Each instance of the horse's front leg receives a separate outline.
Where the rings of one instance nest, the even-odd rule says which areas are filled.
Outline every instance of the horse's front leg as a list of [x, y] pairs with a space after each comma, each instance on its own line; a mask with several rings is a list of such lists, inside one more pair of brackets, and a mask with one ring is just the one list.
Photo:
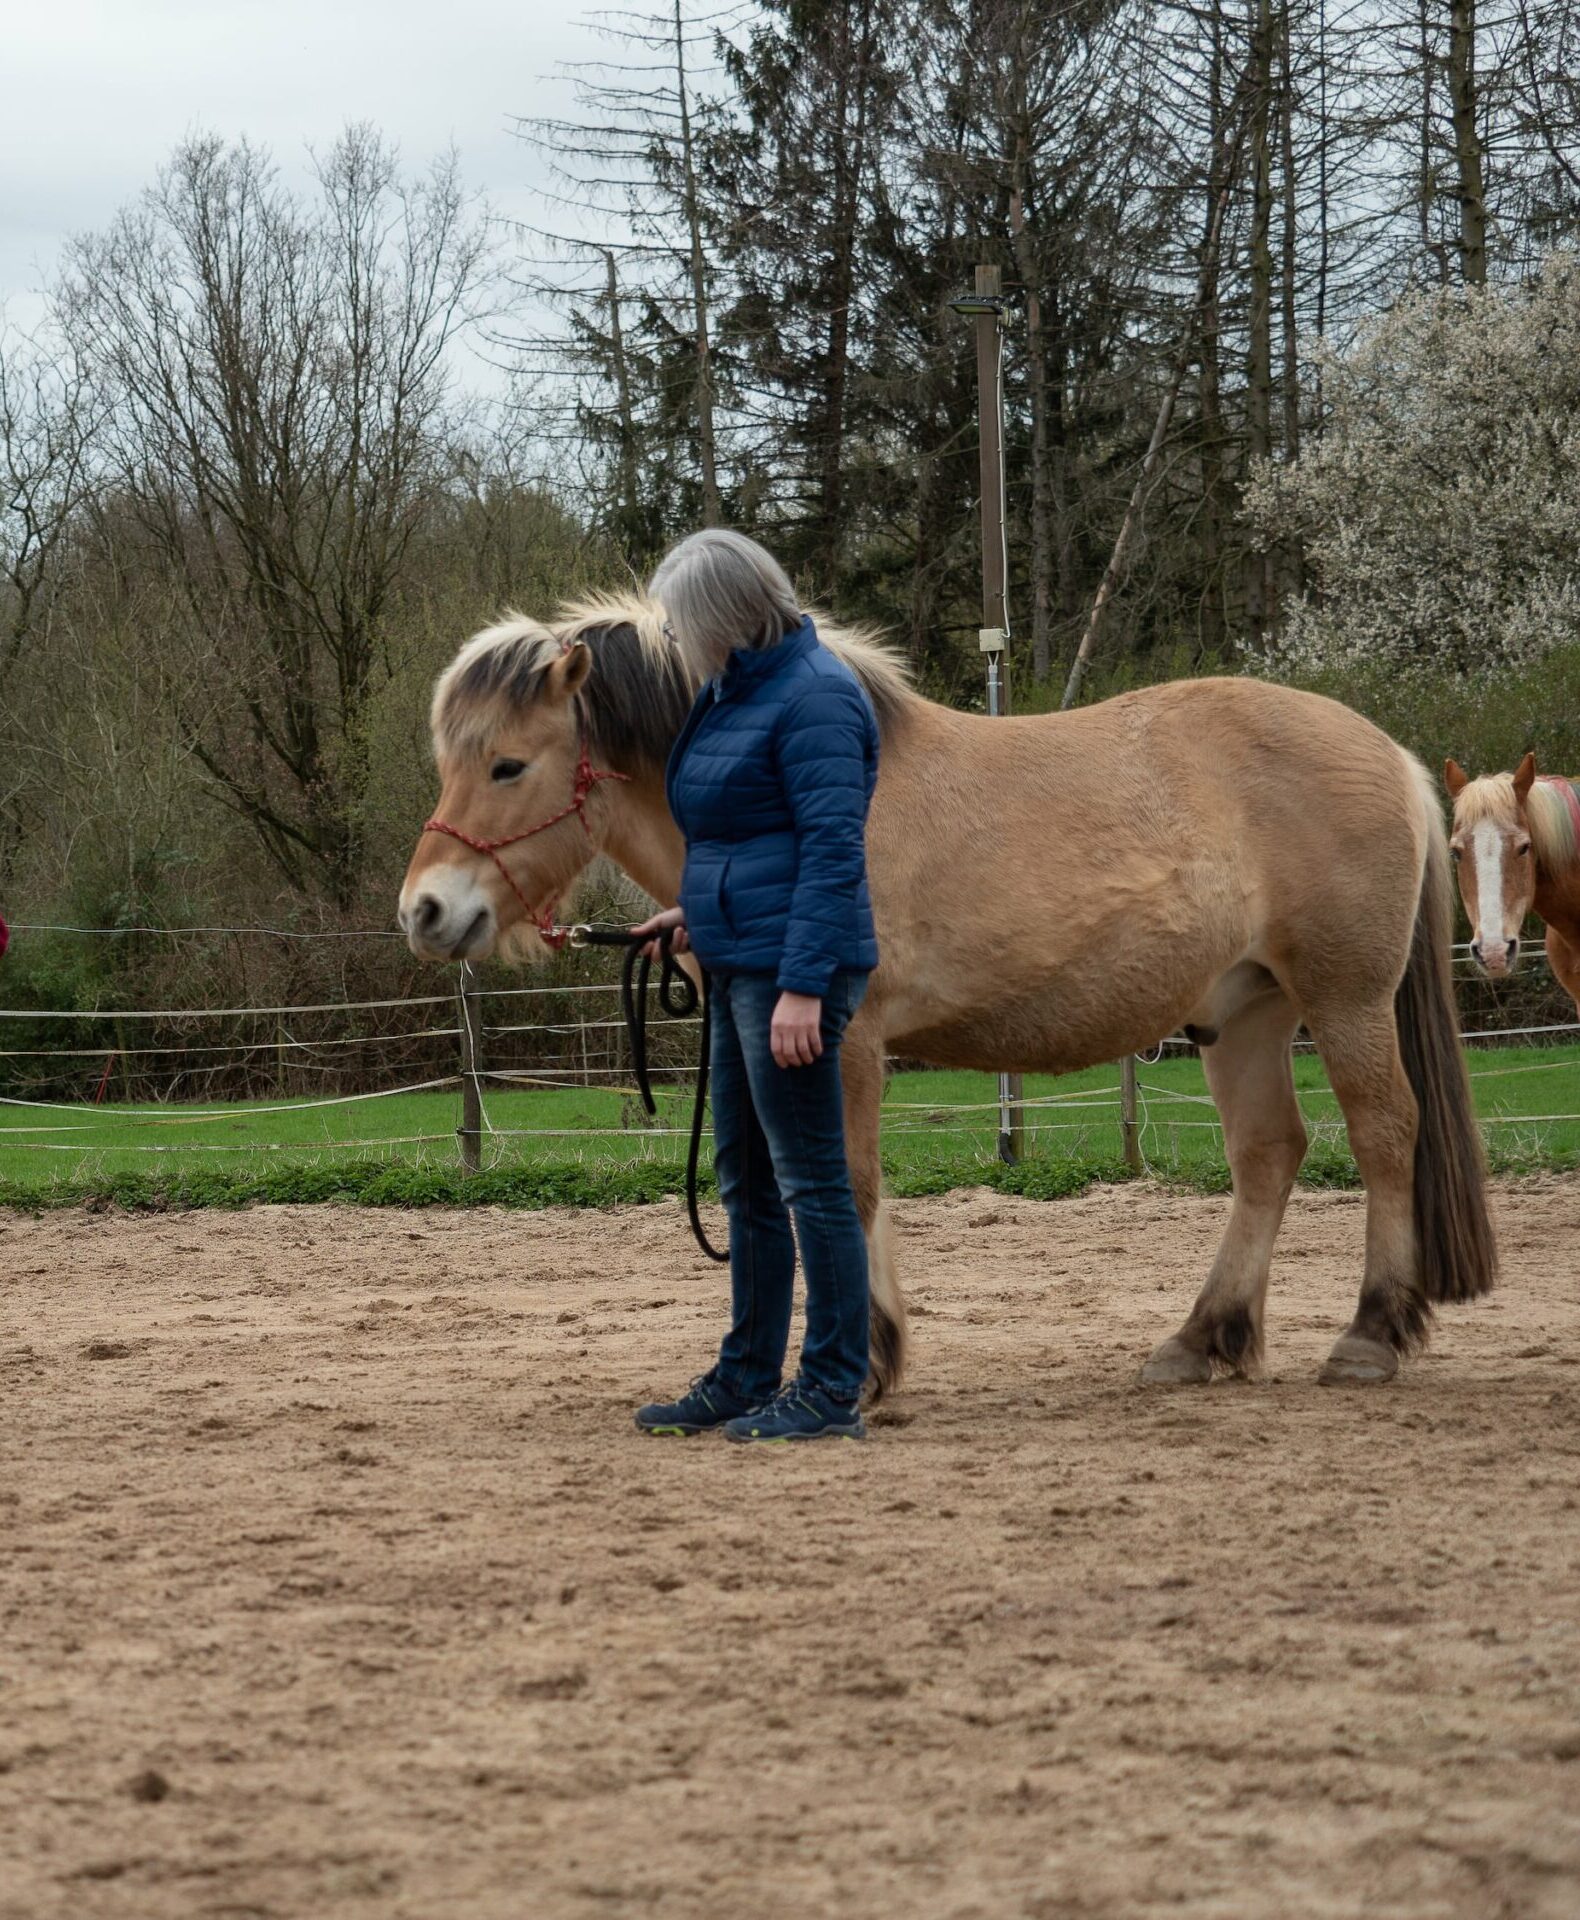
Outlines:
[[900, 1386], [906, 1358], [907, 1314], [895, 1270], [879, 1154], [879, 1126], [884, 1074], [884, 1043], [878, 1020], [861, 1009], [852, 1022], [842, 1041], [841, 1058], [847, 1156], [858, 1213], [867, 1240], [871, 1310], [869, 1395], [874, 1403]]

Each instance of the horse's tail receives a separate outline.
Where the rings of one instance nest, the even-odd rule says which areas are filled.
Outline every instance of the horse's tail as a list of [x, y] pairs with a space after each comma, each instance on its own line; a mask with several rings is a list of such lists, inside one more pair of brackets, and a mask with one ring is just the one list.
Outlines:
[[1417, 1268], [1412, 1307], [1398, 1331], [1399, 1345], [1418, 1344], [1425, 1334], [1434, 1304], [1467, 1301], [1490, 1291], [1497, 1275], [1496, 1245], [1487, 1206], [1485, 1164], [1462, 1050], [1452, 980], [1453, 885], [1446, 838], [1429, 776], [1412, 761], [1426, 823], [1427, 853], [1409, 960], [1394, 1002], [1404, 1066], [1417, 1102], [1419, 1117], [1414, 1161], [1413, 1200]]
[[907, 1312], [895, 1269], [886, 1199], [879, 1193], [870, 1227], [867, 1231], [870, 1295], [869, 1369], [868, 1391], [870, 1402], [874, 1404], [899, 1387], [905, 1368], [907, 1337]]

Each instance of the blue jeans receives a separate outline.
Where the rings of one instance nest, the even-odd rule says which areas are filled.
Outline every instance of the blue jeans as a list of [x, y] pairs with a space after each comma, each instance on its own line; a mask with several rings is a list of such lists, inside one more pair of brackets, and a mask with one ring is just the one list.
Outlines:
[[866, 1241], [857, 1213], [846, 1157], [839, 1043], [867, 987], [866, 973], [837, 973], [822, 1001], [822, 1055], [810, 1065], [781, 1068], [772, 1057], [769, 1026], [780, 992], [773, 975], [740, 973], [713, 975], [711, 1073], [716, 1170], [730, 1229], [732, 1324], [722, 1344], [717, 1373], [722, 1383], [754, 1405], [768, 1399], [780, 1385], [789, 1334], [797, 1243], [804, 1271], [806, 1328], [800, 1367], [803, 1377], [841, 1401], [858, 1398], [868, 1372], [869, 1281]]

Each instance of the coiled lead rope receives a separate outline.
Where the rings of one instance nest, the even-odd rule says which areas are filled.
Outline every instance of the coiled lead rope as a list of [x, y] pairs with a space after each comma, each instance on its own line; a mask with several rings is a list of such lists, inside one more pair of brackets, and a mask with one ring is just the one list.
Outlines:
[[712, 1246], [701, 1222], [698, 1198], [698, 1171], [708, 1083], [711, 1030], [711, 1000], [708, 973], [698, 964], [702, 979], [701, 994], [694, 978], [676, 963], [669, 933], [636, 936], [627, 929], [583, 924], [553, 931], [563, 934], [570, 947], [608, 946], [625, 949], [621, 981], [622, 1010], [630, 1044], [634, 1077], [645, 1110], [650, 1117], [658, 1115], [648, 1066], [647, 1019], [652, 962], [646, 948], [656, 937], [662, 954], [658, 994], [661, 1011], [675, 1019], [690, 1018], [701, 1007], [701, 1043], [695, 1079], [686, 1171], [686, 1200], [692, 1232], [701, 1251], [712, 1261], [726, 1263], [730, 1254]]

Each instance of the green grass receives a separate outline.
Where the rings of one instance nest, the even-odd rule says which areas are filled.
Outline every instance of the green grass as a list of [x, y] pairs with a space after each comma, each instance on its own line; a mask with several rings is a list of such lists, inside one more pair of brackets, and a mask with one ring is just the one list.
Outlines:
[[[589, 1204], [652, 1199], [682, 1190], [688, 1100], [680, 1092], [663, 1096], [658, 1132], [648, 1129], [629, 1098], [610, 1090], [489, 1087], [482, 1172], [469, 1178], [460, 1171], [455, 1138], [460, 1099], [455, 1089], [322, 1107], [264, 1101], [240, 1106], [0, 1108], [0, 1203], [34, 1207], [103, 1199], [136, 1206], [234, 1205], [256, 1200], [350, 1199], [370, 1204], [418, 1205], [461, 1201], [516, 1205]], [[1028, 1152], [1018, 1167], [997, 1162], [995, 1082], [981, 1073], [917, 1072], [892, 1078], [884, 1109], [884, 1162], [893, 1191], [922, 1194], [978, 1182], [1037, 1197], [1056, 1197], [1102, 1179], [1124, 1179], [1114, 1067], [1060, 1077], [1028, 1077], [1026, 1096], [1049, 1102], [1027, 1113]], [[1501, 1171], [1580, 1167], [1580, 1045], [1476, 1052], [1469, 1061], [1493, 1167]], [[1228, 1184], [1221, 1143], [1198, 1061], [1171, 1059], [1140, 1068], [1144, 1157], [1158, 1176], [1208, 1190]], [[1313, 1139], [1303, 1178], [1311, 1184], [1351, 1184], [1355, 1178], [1333, 1097], [1314, 1056], [1300, 1055], [1295, 1070]]]

